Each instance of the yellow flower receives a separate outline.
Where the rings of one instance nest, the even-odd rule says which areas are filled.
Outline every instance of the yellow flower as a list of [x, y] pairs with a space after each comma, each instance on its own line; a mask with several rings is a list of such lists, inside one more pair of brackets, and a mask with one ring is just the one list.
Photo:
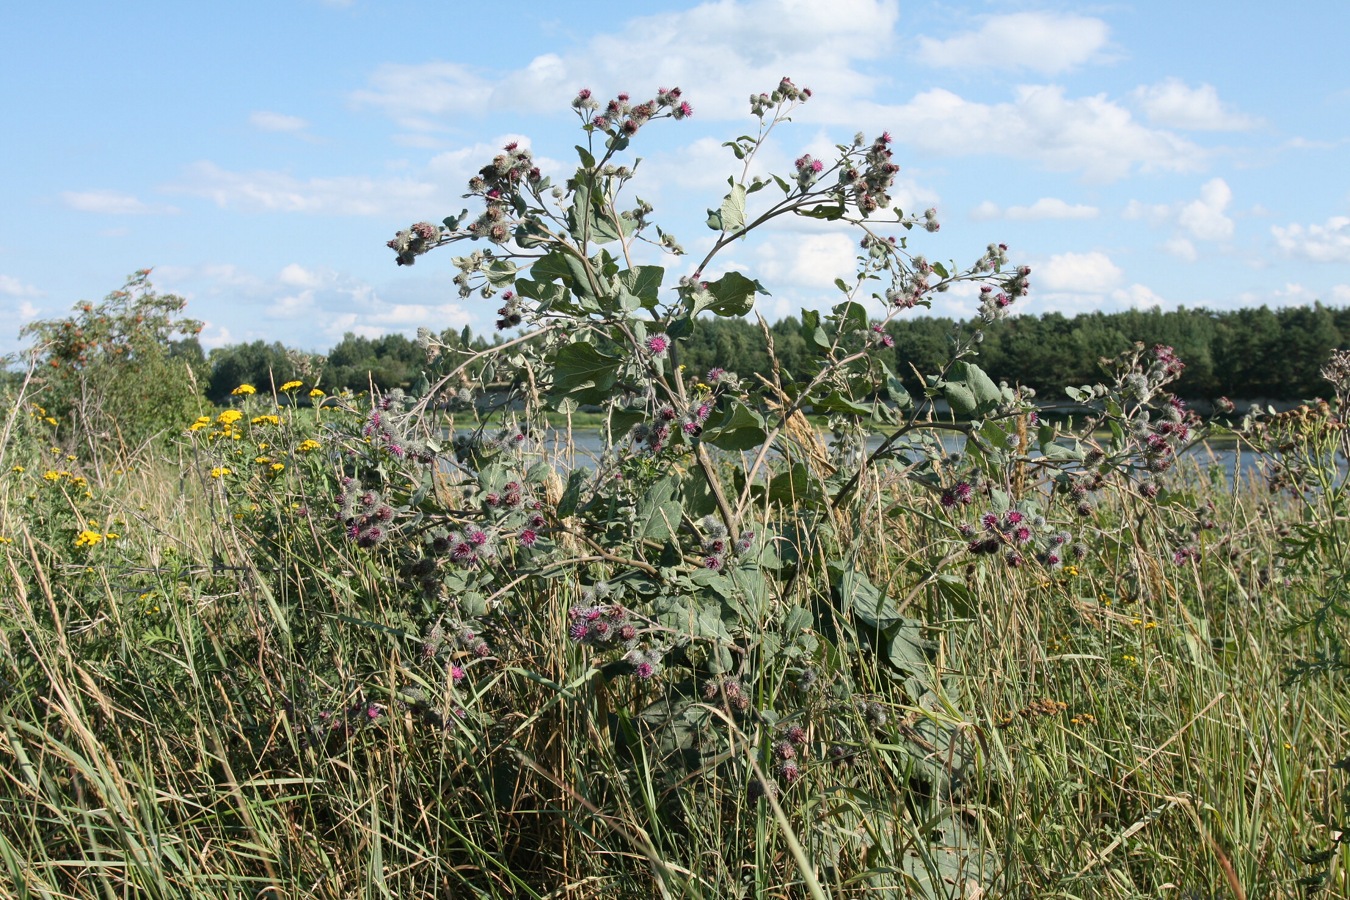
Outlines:
[[43, 421], [50, 425], [54, 427], [58, 425], [58, 421], [54, 418], [49, 416], [43, 419]]
[[223, 426], [230, 426], [242, 419], [243, 415], [239, 410], [232, 409], [222, 412], [217, 418], [217, 423]]
[[11, 544], [15, 541], [11, 538], [0, 536], [0, 545], [4, 545]]
[[294, 380], [284, 383], [280, 388], [280, 392], [288, 392], [293, 391], [303, 386], [303, 382], [298, 380]]
[[242, 384], [232, 390], [231, 394], [237, 396], [248, 396], [256, 393], [254, 386], [247, 384]]
[[232, 473], [230, 469], [226, 467], [215, 467], [210, 472], [210, 476], [216, 480]]
[[284, 470], [285, 466], [283, 463], [277, 462], [271, 464], [271, 469], [273, 473], [279, 473]]
[[11, 470], [13, 472], [17, 474], [22, 474], [26, 469], [21, 465], [14, 465]]
[[297, 451], [303, 453], [308, 453], [320, 448], [320, 445], [318, 441], [311, 439], [306, 439], [299, 444], [296, 448]]
[[256, 416], [251, 420], [251, 424], [255, 425], [268, 424], [276, 426], [279, 425], [279, 417], [272, 414]]
[[43, 478], [51, 482], [58, 482], [62, 476], [61, 473], [54, 470], [49, 470], [43, 473]]
[[107, 540], [115, 540], [120, 537], [120, 533], [111, 532], [107, 532], [103, 537]]
[[211, 424], [211, 419], [207, 416], [199, 416], [196, 420], [189, 428], [189, 430], [194, 432], [203, 429]]
[[96, 545], [104, 539], [103, 535], [97, 532], [88, 530], [84, 530], [76, 537], [75, 544], [76, 547], [91, 547]]
[[255, 458], [255, 463], [260, 464], [267, 464], [272, 461], [270, 457], [264, 456], [259, 456]]
[[324, 391], [316, 387], [309, 391], [309, 397], [314, 398], [319, 398], [325, 396]]

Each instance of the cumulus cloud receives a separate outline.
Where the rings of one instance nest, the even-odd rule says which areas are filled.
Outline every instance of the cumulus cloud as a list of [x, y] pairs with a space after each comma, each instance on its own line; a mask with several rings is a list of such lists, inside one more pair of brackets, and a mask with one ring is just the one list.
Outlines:
[[1133, 200], [1126, 207], [1123, 214], [1126, 219], [1145, 219], [1154, 227], [1174, 226], [1176, 232], [1161, 246], [1164, 251], [1177, 258], [1193, 263], [1200, 255], [1193, 241], [1221, 242], [1231, 239], [1235, 231], [1235, 223], [1228, 213], [1233, 197], [1231, 189], [1223, 178], [1215, 178], [1203, 183], [1196, 200], [1169, 204], [1148, 204]]
[[1350, 217], [1337, 216], [1331, 218], [1324, 224], [1274, 226], [1270, 229], [1277, 247], [1286, 255], [1315, 262], [1350, 262]]
[[1132, 96], [1150, 121], [1163, 126], [1194, 130], [1229, 131], [1249, 130], [1260, 124], [1257, 119], [1234, 111], [1221, 102], [1214, 86], [1205, 84], [1192, 88], [1179, 79], [1171, 78], [1157, 84], [1137, 88]]
[[1178, 224], [1193, 237], [1202, 240], [1216, 241], [1230, 239], [1234, 231], [1234, 222], [1224, 213], [1232, 201], [1232, 191], [1222, 178], [1215, 178], [1202, 185], [1199, 198], [1181, 206], [1177, 218]]
[[444, 128], [451, 117], [501, 110], [524, 112], [556, 112], [584, 86], [601, 95], [633, 88], [633, 72], [641, 73], [643, 89], [680, 85], [702, 118], [745, 117], [747, 84], [757, 90], [770, 90], [785, 73], [842, 105], [870, 93], [879, 82], [856, 68], [857, 60], [879, 58], [890, 50], [899, 4], [894, 0], [837, 0], [829, 5], [810, 0], [719, 0], [688, 9], [635, 17], [615, 31], [598, 34], [573, 50], [536, 56], [520, 68], [504, 72], [475, 69], [450, 61], [381, 65], [371, 74], [368, 86], [350, 95], [355, 106], [379, 110], [414, 132]]
[[1125, 288], [1114, 290], [1111, 294], [1111, 299], [1120, 304], [1139, 309], [1165, 306], [1167, 302], [1146, 285], [1135, 283]]
[[928, 65], [945, 68], [1029, 70], [1047, 75], [1063, 72], [1099, 57], [1106, 46], [1110, 30], [1103, 20], [1078, 15], [1041, 12], [1023, 12], [989, 17], [978, 30], [966, 32], [944, 39], [920, 37], [918, 60]]
[[36, 297], [41, 295], [41, 291], [34, 286], [25, 283], [16, 278], [6, 275], [0, 275], [0, 296], [19, 298]]
[[238, 172], [225, 169], [208, 160], [189, 166], [184, 178], [166, 188], [174, 192], [206, 198], [222, 208], [254, 212], [279, 212], [330, 215], [376, 216], [395, 219], [420, 216], [437, 207], [436, 200], [448, 198], [442, 185], [415, 178], [352, 176], [298, 178], [288, 173], [269, 171]]
[[1098, 250], [1084, 253], [1065, 253], [1051, 256], [1047, 262], [1033, 267], [1033, 283], [1050, 291], [1100, 294], [1111, 290], [1117, 286], [1123, 277], [1123, 271], [1106, 255]]
[[111, 190], [92, 190], [90, 191], [69, 191], [61, 193], [61, 199], [64, 205], [77, 211], [103, 215], [129, 215], [170, 214], [178, 212], [177, 208], [161, 204], [148, 204], [133, 195]]
[[1011, 102], [991, 104], [970, 101], [949, 90], [937, 88], [920, 93], [903, 105], [874, 108], [873, 116], [883, 121], [906, 122], [906, 128], [896, 134], [896, 139], [938, 156], [998, 154], [1033, 160], [1053, 171], [1078, 171], [1093, 181], [1115, 181], [1135, 170], [1181, 172], [1197, 170], [1204, 161], [1204, 152], [1195, 144], [1173, 133], [1143, 126], [1126, 108], [1102, 95], [1070, 99], [1062, 86], [1018, 86]]
[[1171, 238], [1163, 244], [1164, 251], [1178, 259], [1188, 262], [1195, 262], [1198, 258], [1198, 252], [1194, 244], [1188, 239], [1179, 235]]
[[1099, 216], [1099, 210], [1093, 206], [1078, 204], [1070, 204], [1058, 198], [1041, 198], [1027, 206], [1013, 206], [1003, 209], [991, 201], [984, 201], [972, 211], [972, 217], [978, 220], [1004, 219], [1019, 221], [1090, 219]]
[[295, 133], [305, 130], [308, 126], [308, 122], [304, 118], [268, 111], [256, 111], [250, 115], [250, 124], [260, 130], [272, 132]]

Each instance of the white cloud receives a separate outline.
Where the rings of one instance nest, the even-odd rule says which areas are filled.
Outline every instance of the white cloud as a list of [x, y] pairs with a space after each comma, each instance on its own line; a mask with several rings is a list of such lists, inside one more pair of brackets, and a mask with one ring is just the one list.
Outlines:
[[38, 288], [22, 282], [18, 279], [7, 275], [0, 275], [0, 295], [17, 298], [36, 297], [40, 296], [41, 292]]
[[838, 277], [850, 282], [857, 268], [856, 257], [856, 242], [850, 234], [835, 232], [794, 235], [790, 241], [768, 241], [757, 248], [756, 276], [773, 290], [772, 285], [780, 284], [786, 287], [829, 290], [834, 292], [834, 282]]
[[1115, 288], [1123, 276], [1122, 270], [1113, 263], [1107, 255], [1098, 250], [1084, 253], [1067, 253], [1054, 255], [1045, 263], [1033, 267], [1032, 277], [1033, 283], [1050, 291], [1085, 293], [1104, 293]]
[[147, 204], [133, 195], [110, 190], [68, 191], [61, 194], [62, 202], [68, 207], [77, 211], [95, 214], [106, 215], [172, 214], [179, 211], [174, 207], [160, 204]]
[[1111, 299], [1120, 304], [1139, 309], [1167, 306], [1166, 301], [1145, 285], [1135, 283], [1123, 289], [1114, 290], [1111, 294]]
[[1185, 204], [1179, 209], [1177, 223], [1193, 237], [1202, 240], [1216, 241], [1230, 239], [1234, 231], [1234, 222], [1224, 214], [1232, 199], [1232, 191], [1222, 178], [1214, 178], [1202, 185], [1199, 199]]
[[321, 278], [317, 273], [306, 269], [298, 264], [292, 263], [283, 268], [278, 276], [278, 281], [283, 285], [291, 287], [313, 288], [321, 284]]
[[894, 0], [836, 0], [828, 5], [812, 0], [717, 0], [686, 9], [632, 18], [616, 31], [598, 34], [573, 51], [540, 55], [512, 72], [487, 72], [446, 61], [382, 65], [372, 73], [368, 87], [350, 95], [355, 106], [380, 110], [411, 131], [443, 129], [452, 117], [504, 110], [527, 112], [560, 112], [582, 87], [589, 87], [605, 99], [622, 89], [645, 94], [659, 86], [681, 86], [699, 118], [744, 118], [749, 90], [770, 90], [785, 73], [843, 107], [874, 90], [879, 80], [856, 69], [857, 60], [880, 58], [892, 48], [899, 3]]
[[1195, 262], [1200, 255], [1194, 241], [1218, 242], [1232, 239], [1236, 224], [1227, 213], [1233, 198], [1232, 190], [1222, 178], [1214, 178], [1201, 185], [1198, 199], [1172, 204], [1148, 204], [1131, 200], [1122, 214], [1127, 219], [1146, 219], [1153, 228], [1174, 224], [1176, 232], [1161, 245], [1164, 252], [1188, 262]]
[[1026, 221], [1097, 218], [1099, 211], [1095, 206], [1076, 204], [1070, 204], [1058, 198], [1041, 198], [1028, 206], [1013, 206], [1003, 209], [991, 201], [984, 201], [972, 211], [972, 217], [978, 220], [1005, 218], [1011, 220]]
[[937, 67], [979, 68], [1029, 70], [1049, 75], [1065, 71], [1099, 57], [1109, 38], [1109, 28], [1103, 20], [1070, 14], [1059, 15], [1045, 12], [1023, 12], [988, 18], [979, 30], [964, 33], [942, 40], [926, 37], [919, 38], [918, 61]]
[[1138, 87], [1132, 95], [1150, 121], [1163, 126], [1195, 130], [1236, 131], [1252, 129], [1261, 123], [1257, 119], [1233, 111], [1220, 101], [1215, 87], [1205, 83], [1193, 89], [1177, 78], [1171, 78], [1157, 84]]
[[1179, 235], [1171, 238], [1163, 244], [1164, 251], [1177, 258], [1187, 262], [1195, 262], [1198, 258], [1198, 252], [1193, 243], [1188, 239]]
[[262, 131], [294, 133], [302, 131], [307, 128], [309, 123], [304, 118], [268, 111], [256, 111], [250, 115], [250, 124]]
[[278, 212], [332, 215], [376, 216], [388, 219], [421, 216], [449, 196], [441, 185], [412, 178], [380, 178], [365, 176], [315, 177], [300, 179], [287, 173], [272, 171], [232, 172], [205, 160], [189, 167], [185, 178], [166, 189], [208, 199], [220, 207], [251, 212]]
[[1315, 262], [1350, 262], [1350, 217], [1337, 216], [1329, 219], [1324, 225], [1312, 224], [1307, 225], [1293, 224], [1286, 226], [1272, 226], [1271, 231], [1278, 248], [1287, 255]]
[[980, 104], [941, 88], [920, 93], [904, 105], [874, 108], [872, 118], [906, 124], [896, 135], [896, 139], [938, 156], [996, 154], [1034, 160], [1053, 171], [1080, 171], [1089, 179], [1108, 182], [1128, 176], [1132, 170], [1186, 172], [1200, 168], [1205, 154], [1197, 145], [1170, 132], [1148, 128], [1136, 121], [1128, 110], [1103, 95], [1070, 99], [1062, 86], [1018, 86], [1012, 103]]

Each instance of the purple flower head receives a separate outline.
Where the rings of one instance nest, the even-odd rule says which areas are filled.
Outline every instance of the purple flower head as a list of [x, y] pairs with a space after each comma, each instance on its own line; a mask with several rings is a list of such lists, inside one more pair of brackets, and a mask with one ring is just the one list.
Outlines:
[[663, 334], [655, 334], [648, 337], [645, 343], [646, 350], [654, 356], [660, 356], [665, 354], [670, 345], [668, 337]]
[[645, 660], [638, 664], [635, 670], [635, 674], [642, 679], [649, 679], [654, 675], [655, 671], [654, 666], [649, 662]]
[[464, 680], [466, 676], [465, 670], [461, 667], [457, 665], [451, 665], [450, 672], [452, 682], [458, 683]]
[[534, 547], [538, 540], [538, 533], [531, 529], [525, 529], [519, 534], [518, 539], [519, 543], [522, 547], [529, 548]]

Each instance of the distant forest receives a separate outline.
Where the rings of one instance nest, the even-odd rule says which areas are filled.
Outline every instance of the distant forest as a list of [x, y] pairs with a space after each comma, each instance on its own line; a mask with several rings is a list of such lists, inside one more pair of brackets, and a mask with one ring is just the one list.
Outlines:
[[[1177, 392], [1186, 399], [1295, 400], [1330, 395], [1318, 372], [1333, 349], [1350, 346], [1350, 310], [1317, 305], [1272, 310], [1265, 307], [1219, 312], [1202, 309], [1138, 310], [1108, 313], [1021, 315], [985, 327], [977, 363], [996, 379], [1034, 387], [1043, 399], [1061, 399], [1063, 386], [1095, 382], [1101, 378], [1100, 358], [1116, 356], [1135, 343], [1171, 345], [1187, 365]], [[401, 388], [415, 390], [425, 387], [426, 355], [412, 339], [396, 334], [371, 339], [349, 333], [326, 354], [316, 380], [327, 391]], [[199, 357], [208, 398], [221, 403], [239, 383], [252, 383], [262, 391], [297, 377], [313, 384], [316, 374], [302, 371], [304, 355], [277, 343], [255, 342], [222, 347]], [[700, 319], [680, 360], [698, 373], [718, 365], [745, 375], [771, 368], [764, 337], [757, 324], [739, 319]], [[914, 370], [927, 374], [938, 371], [954, 334], [974, 331], [977, 323], [916, 316], [894, 321], [886, 328], [895, 340], [893, 368], [913, 393], [922, 390]], [[769, 326], [780, 366], [796, 374], [814, 366], [798, 319], [790, 317]], [[500, 338], [473, 334], [467, 327], [441, 336], [452, 347], [484, 349]]]

